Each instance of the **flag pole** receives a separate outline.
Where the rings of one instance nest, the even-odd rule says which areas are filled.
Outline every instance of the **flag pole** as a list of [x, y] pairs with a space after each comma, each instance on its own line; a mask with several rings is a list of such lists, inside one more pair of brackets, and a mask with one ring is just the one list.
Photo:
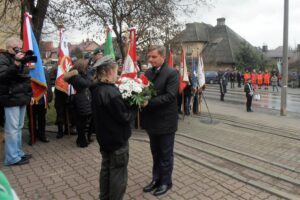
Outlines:
[[185, 101], [184, 96], [184, 89], [182, 92], [182, 105], [183, 115], [182, 113], [183, 117], [183, 121], [185, 117], [185, 103], [184, 99]]
[[34, 132], [35, 128], [32, 126], [34, 126], [33, 115], [33, 109], [31, 104], [29, 105], [30, 115], [30, 122], [31, 128], [30, 126], [31, 132], [31, 144], [33, 145], [35, 142], [35, 132], [34, 134], [35, 130]]
[[137, 128], [140, 129], [140, 109], [138, 109], [137, 116]]
[[203, 99], [205, 103], [207, 110], [208, 111], [211, 122], [212, 124], [213, 121], [212, 116], [209, 110], [208, 104], [207, 104], [205, 96], [204, 97], [204, 92], [202, 92]]
[[[200, 113], [201, 115], [202, 109], [202, 95], [203, 91], [201, 91], [201, 96], [199, 91], [198, 96], [199, 96], [198, 101], [198, 112], [199, 110], [198, 115]], [[199, 89], [200, 91], [200, 88]]]

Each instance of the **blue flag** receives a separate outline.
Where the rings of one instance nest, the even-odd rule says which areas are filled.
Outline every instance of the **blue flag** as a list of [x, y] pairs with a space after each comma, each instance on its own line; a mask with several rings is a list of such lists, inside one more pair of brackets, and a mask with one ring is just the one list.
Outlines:
[[33, 98], [37, 101], [47, 92], [47, 84], [45, 76], [45, 74], [40, 53], [37, 42], [32, 29], [30, 22], [30, 17], [31, 17], [27, 12], [25, 15], [25, 19], [23, 25], [23, 38], [24, 42], [23, 49], [25, 51], [31, 50], [33, 51], [35, 56], [37, 56], [37, 62], [35, 63], [30, 64], [30, 73], [32, 85], [33, 94]]
[[197, 70], [198, 66], [196, 64], [196, 60], [193, 56], [192, 61], [192, 87], [194, 88], [198, 87], [199, 84], [198, 79], [198, 74]]

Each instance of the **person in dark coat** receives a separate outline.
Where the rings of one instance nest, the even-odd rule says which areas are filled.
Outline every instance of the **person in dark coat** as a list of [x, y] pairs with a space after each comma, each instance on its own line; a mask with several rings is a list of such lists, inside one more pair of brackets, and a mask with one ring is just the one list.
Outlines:
[[220, 94], [220, 100], [223, 101], [224, 101], [224, 98], [227, 91], [227, 72], [224, 73], [220, 72], [219, 71], [218, 80], [219, 78]]
[[165, 61], [166, 55], [166, 51], [165, 46], [155, 45], [148, 48], [148, 61], [153, 67], [146, 71], [145, 75], [154, 85], [157, 95], [145, 103], [142, 113], [143, 118], [142, 125], [146, 130], [149, 136], [150, 142], [150, 146], [153, 159], [152, 180], [148, 185], [143, 188], [143, 192], [150, 192], [155, 190], [153, 194], [156, 196], [166, 193], [172, 186], [173, 156], [174, 140], [178, 125], [177, 98], [179, 83], [179, 76], [175, 69], [169, 68], [167, 62]]
[[92, 142], [90, 129], [92, 109], [91, 106], [91, 93], [89, 88], [92, 82], [90, 80], [87, 75], [87, 63], [81, 59], [76, 62], [71, 70], [64, 75], [64, 80], [73, 86], [76, 92], [73, 100], [75, 111], [76, 126], [78, 135], [76, 142], [79, 147], [87, 147], [89, 142]]
[[247, 101], [246, 104], [246, 108], [247, 112], [253, 112], [252, 108], [251, 110], [253, 96], [254, 92], [254, 90], [252, 86], [252, 81], [253, 80], [249, 79], [248, 80], [244, 87], [244, 91], [246, 94]]
[[22, 49], [23, 44], [22, 40], [13, 37], [6, 39], [6, 50], [0, 50], [0, 106], [4, 106], [5, 120], [4, 130], [5, 134], [5, 148], [4, 165], [20, 165], [29, 163], [29, 159], [33, 155], [24, 153], [22, 149], [22, 130], [24, 123], [25, 114], [26, 110], [26, 105], [33, 103], [31, 83], [29, 73], [27, 66], [23, 63], [21, 61], [24, 56], [23, 52], [18, 52], [17, 48], [18, 49]]
[[230, 72], [229, 78], [231, 86], [231, 88], [234, 88], [236, 76], [236, 74], [233, 70], [232, 72]]
[[191, 105], [192, 92], [193, 86], [192, 88], [191, 74], [192, 73], [188, 72], [188, 76], [189, 80], [187, 83], [186, 87], [184, 89], [184, 109], [185, 115], [190, 115]]
[[109, 56], [105, 56], [95, 63], [97, 74], [97, 82], [92, 87], [92, 101], [93, 115], [95, 122], [97, 140], [100, 146], [100, 150], [102, 157], [100, 176], [100, 193], [99, 200], [122, 200], [126, 190], [128, 172], [127, 168], [129, 156], [129, 147], [128, 140], [131, 135], [130, 123], [132, 119], [131, 111], [125, 104], [118, 88], [116, 87], [115, 82], [117, 80], [118, 66], [114, 60]]
[[[47, 93], [42, 96], [40, 100], [36, 103], [32, 105], [28, 105], [27, 108], [28, 123], [29, 131], [29, 139], [28, 144], [33, 146], [32, 141], [32, 136], [34, 133], [34, 141], [36, 137], [38, 139], [42, 142], [47, 143], [49, 142], [49, 140], [46, 136], [45, 132], [46, 122], [46, 116], [47, 110], [49, 106], [49, 103], [52, 102], [53, 94], [50, 80], [49, 73], [44, 69], [47, 84], [48, 88], [47, 89]], [[31, 115], [32, 112], [32, 117]]]
[[239, 89], [241, 87], [242, 77], [242, 75], [240, 71], [237, 71], [237, 75], [236, 75]]

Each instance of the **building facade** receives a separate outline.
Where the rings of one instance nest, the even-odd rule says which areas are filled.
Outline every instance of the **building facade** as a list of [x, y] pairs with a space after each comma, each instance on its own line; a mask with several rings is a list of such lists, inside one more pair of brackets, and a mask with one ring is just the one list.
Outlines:
[[198, 52], [202, 53], [205, 66], [206, 70], [214, 70], [216, 71], [220, 69], [231, 69], [235, 68], [236, 62], [236, 54], [238, 51], [241, 43], [244, 42], [249, 43], [225, 24], [225, 18], [217, 18], [217, 25], [213, 26], [202, 22], [202, 23], [195, 22], [186, 24], [186, 28], [180, 33], [171, 40], [170, 43], [172, 50], [177, 54], [175, 62], [180, 62], [180, 48], [183, 47], [186, 53], [187, 65], [191, 65], [192, 57], [196, 57]]

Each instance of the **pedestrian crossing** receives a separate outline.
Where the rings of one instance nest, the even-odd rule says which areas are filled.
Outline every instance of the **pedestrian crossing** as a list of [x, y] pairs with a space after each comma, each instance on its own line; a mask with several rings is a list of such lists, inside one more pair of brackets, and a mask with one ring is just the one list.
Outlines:
[[[260, 100], [254, 100], [253, 98], [253, 104], [252, 102], [253, 107], [274, 109], [276, 110], [280, 110], [281, 102], [281, 90], [279, 87], [279, 92], [274, 92], [272, 91], [272, 87], [270, 86], [268, 90], [263, 89], [257, 89], [255, 93], [259, 93], [261, 98]], [[246, 98], [243, 85], [241, 88], [236, 87], [234, 88], [230, 88], [230, 83], [227, 87], [227, 92], [225, 95], [225, 102], [227, 102], [236, 104], [245, 104], [246, 100]], [[300, 88], [292, 89], [293, 88], [288, 88], [287, 103], [287, 111], [291, 112], [300, 113]], [[206, 99], [220, 100], [220, 89], [218, 84], [208, 84], [204, 93]]]

